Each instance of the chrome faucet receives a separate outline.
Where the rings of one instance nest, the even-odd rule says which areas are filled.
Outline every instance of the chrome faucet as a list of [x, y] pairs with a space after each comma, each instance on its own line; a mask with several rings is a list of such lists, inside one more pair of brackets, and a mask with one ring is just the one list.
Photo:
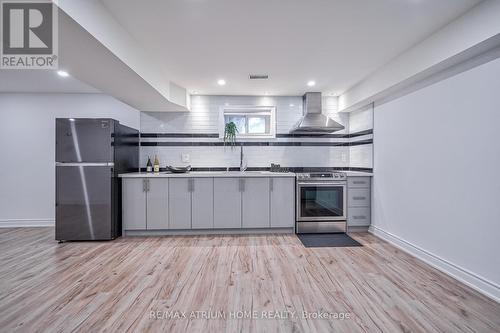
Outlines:
[[246, 170], [247, 169], [247, 165], [245, 163], [245, 165], [243, 164], [244, 160], [243, 145], [241, 145], [240, 148], [240, 172], [242, 172]]

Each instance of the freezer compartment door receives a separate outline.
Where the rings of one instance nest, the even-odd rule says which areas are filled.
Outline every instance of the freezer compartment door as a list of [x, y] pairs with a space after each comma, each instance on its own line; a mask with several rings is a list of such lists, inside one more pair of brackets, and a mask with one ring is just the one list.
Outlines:
[[110, 119], [68, 119], [58, 118], [56, 121], [56, 162], [113, 162], [113, 148], [114, 120]]
[[100, 166], [56, 166], [56, 240], [105, 240], [113, 238], [114, 226], [113, 222], [112, 185], [113, 181], [112, 174], [112, 167], [104, 165]]

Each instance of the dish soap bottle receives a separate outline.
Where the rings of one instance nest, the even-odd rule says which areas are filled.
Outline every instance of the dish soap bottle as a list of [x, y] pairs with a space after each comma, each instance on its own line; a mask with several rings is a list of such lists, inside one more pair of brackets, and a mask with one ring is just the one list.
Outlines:
[[148, 159], [146, 168], [146, 172], [152, 172], [152, 163], [150, 158], [148, 155]]
[[157, 155], [155, 155], [155, 157], [153, 167], [154, 173], [159, 173], [160, 169], [159, 161], [157, 157]]

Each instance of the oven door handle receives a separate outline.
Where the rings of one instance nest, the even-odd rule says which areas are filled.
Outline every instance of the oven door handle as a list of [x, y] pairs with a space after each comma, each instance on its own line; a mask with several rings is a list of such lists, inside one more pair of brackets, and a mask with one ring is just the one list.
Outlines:
[[309, 182], [297, 182], [297, 185], [305, 185], [322, 186], [346, 186], [346, 183], [344, 182], [331, 182], [327, 183]]

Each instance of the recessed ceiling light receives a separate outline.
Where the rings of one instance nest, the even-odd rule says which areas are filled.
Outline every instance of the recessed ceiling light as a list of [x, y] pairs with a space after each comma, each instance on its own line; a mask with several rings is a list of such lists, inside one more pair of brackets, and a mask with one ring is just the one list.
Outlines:
[[198, 94], [198, 91], [192, 91], [193, 96], [194, 95]]
[[267, 95], [271, 94], [270, 93], [266, 91], [264, 94]]
[[62, 77], [68, 77], [69, 75], [69, 73], [65, 71], [61, 70], [60, 70], [56, 72], [58, 73], [57, 74]]
[[289, 104], [290, 107], [294, 107], [294, 104]]
[[219, 79], [217, 82], [218, 85], [223, 86], [227, 83], [226, 82], [224, 79]]
[[307, 82], [307, 85], [310, 87], [315, 86], [316, 82], [312, 80], [311, 80]]

